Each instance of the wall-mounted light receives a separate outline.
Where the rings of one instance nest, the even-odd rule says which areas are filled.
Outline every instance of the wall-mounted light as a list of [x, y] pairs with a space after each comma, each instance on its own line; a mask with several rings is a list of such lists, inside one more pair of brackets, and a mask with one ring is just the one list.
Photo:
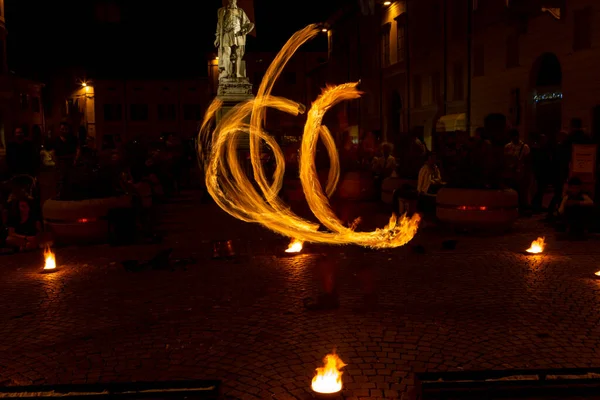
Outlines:
[[322, 28], [322, 32], [325, 33], [329, 32], [328, 31], [328, 29], [326, 28]]
[[83, 87], [87, 87], [87, 83], [85, 81], [81, 83], [82, 88]]
[[219, 61], [219, 57], [217, 55], [215, 58], [216, 61]]
[[390, 1], [384, 1], [383, 5], [385, 6], [389, 6], [393, 3]]

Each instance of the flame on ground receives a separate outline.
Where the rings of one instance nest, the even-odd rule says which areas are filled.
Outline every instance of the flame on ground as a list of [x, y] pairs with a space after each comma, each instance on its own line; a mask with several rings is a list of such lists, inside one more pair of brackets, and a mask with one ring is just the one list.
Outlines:
[[290, 244], [288, 248], [284, 251], [287, 253], [298, 253], [302, 251], [303, 246], [303, 242], [299, 240], [295, 239], [293, 239]]
[[44, 270], [51, 270], [56, 269], [56, 262], [54, 253], [53, 253], [49, 247], [46, 247], [44, 251], [44, 255], [45, 261]]
[[526, 250], [529, 253], [534, 254], [538, 254], [543, 252], [545, 247], [545, 238], [543, 237], [539, 237], [538, 239], [533, 241], [530, 248]]
[[[355, 232], [354, 226], [346, 227], [332, 211], [328, 199], [334, 192], [340, 176], [340, 166], [339, 157], [332, 134], [322, 123], [324, 116], [328, 110], [343, 101], [358, 99], [361, 94], [357, 88], [358, 83], [349, 83], [326, 88], [313, 104], [308, 113], [300, 150], [300, 179], [307, 202], [313, 214], [330, 232], [319, 231], [320, 225], [302, 218], [292, 212], [278, 196], [282, 187], [285, 168], [284, 153], [273, 138], [263, 130], [267, 108], [273, 108], [295, 116], [305, 112], [305, 107], [293, 101], [271, 95], [272, 88], [289, 60], [301, 45], [318, 35], [321, 30], [315, 25], [310, 25], [292, 36], [269, 67], [258, 89], [256, 98], [239, 104], [229, 111], [213, 129], [213, 122], [223, 103], [217, 99], [209, 106], [201, 127], [197, 143], [200, 160], [203, 164], [207, 190], [218, 205], [232, 216], [246, 222], [258, 223], [279, 234], [305, 242], [336, 244], [354, 244], [375, 248], [392, 248], [406, 245], [416, 234], [420, 218], [417, 214], [410, 218], [391, 216], [387, 226], [370, 232]], [[318, 139], [323, 141], [330, 159], [330, 168], [325, 191], [321, 186], [318, 179], [315, 159]], [[249, 136], [250, 154], [254, 182], [250, 181], [239, 160], [237, 145], [242, 136]], [[273, 152], [276, 167], [273, 176], [268, 178], [262, 166], [260, 154], [263, 146], [269, 147]]]
[[311, 386], [312, 390], [318, 393], [328, 394], [338, 392], [342, 390], [342, 381], [341, 377], [343, 373], [339, 370], [347, 365], [335, 354], [329, 354], [323, 359], [324, 367], [316, 369], [317, 373], [315, 377], [313, 378]]

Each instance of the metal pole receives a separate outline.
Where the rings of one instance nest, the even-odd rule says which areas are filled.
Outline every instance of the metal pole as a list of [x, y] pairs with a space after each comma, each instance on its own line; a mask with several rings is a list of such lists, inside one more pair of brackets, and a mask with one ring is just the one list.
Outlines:
[[406, 1], [406, 9], [404, 23], [404, 28], [403, 26], [405, 32], [404, 36], [405, 44], [405, 56], [404, 54], [406, 65], [406, 110], [407, 132], [410, 132], [411, 126], [411, 68], [410, 45], [410, 34], [411, 30], [409, 24], [409, 15], [410, 17], [409, 8], [410, 0]]
[[443, 0], [443, 19], [444, 17], [443, 26], [443, 76], [444, 74], [443, 83], [443, 111], [442, 115], [444, 116], [447, 115], [448, 91], [448, 21], [448, 0]]
[[473, 36], [473, 19], [472, 21], [473, 13], [473, 0], [466, 0], [468, 8], [467, 23], [467, 71], [468, 77], [467, 84], [467, 99], [466, 122], [466, 129], [469, 136], [471, 135], [471, 119], [472, 97], [472, 58]]

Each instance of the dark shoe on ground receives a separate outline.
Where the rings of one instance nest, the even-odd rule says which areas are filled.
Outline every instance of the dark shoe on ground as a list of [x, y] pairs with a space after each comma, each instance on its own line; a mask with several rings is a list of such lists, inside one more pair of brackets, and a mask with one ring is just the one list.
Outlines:
[[339, 300], [336, 295], [328, 294], [321, 294], [317, 299], [317, 301], [309, 297], [309, 298], [304, 299], [303, 303], [305, 308], [310, 311], [316, 311], [333, 310], [339, 308]]

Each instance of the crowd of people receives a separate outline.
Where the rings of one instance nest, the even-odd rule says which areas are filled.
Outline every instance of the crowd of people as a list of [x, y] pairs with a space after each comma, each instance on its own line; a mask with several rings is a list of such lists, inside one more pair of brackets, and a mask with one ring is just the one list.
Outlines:
[[193, 142], [181, 140], [172, 134], [163, 135], [157, 143], [148, 145], [138, 140], [102, 147], [106, 150], [96, 151], [95, 138], [88, 138], [83, 128], [75, 134], [70, 124], [62, 122], [57, 137], [48, 136], [43, 140], [35, 140], [26, 136], [21, 128], [16, 128], [12, 140], [7, 144], [6, 153], [7, 172], [0, 194], [0, 247], [5, 252], [36, 249], [52, 240], [44, 231], [42, 210], [43, 202], [51, 198], [61, 200], [74, 201], [128, 194], [132, 196], [132, 207], [138, 217], [139, 229], [150, 229], [147, 210], [152, 202], [160, 201], [190, 183], [190, 169], [195, 161]]
[[[492, 140], [484, 128], [477, 128], [472, 137], [456, 132], [446, 132], [440, 135], [433, 151], [428, 148], [418, 134], [406, 135], [406, 140], [396, 150], [392, 144], [379, 141], [376, 135], [370, 132], [355, 146], [342, 146], [342, 167], [370, 170], [378, 192], [385, 178], [399, 177], [409, 181], [414, 181], [414, 185], [402, 187], [394, 198], [417, 196], [420, 209], [431, 210], [435, 202], [435, 195], [444, 186], [485, 189], [514, 189], [518, 194], [521, 215], [546, 214], [546, 219], [560, 227], [579, 232], [590, 229], [593, 202], [591, 194], [585, 192], [580, 178], [571, 176], [570, 169], [573, 145], [580, 144], [592, 144], [593, 140], [583, 129], [581, 120], [573, 119], [568, 132], [561, 132], [559, 136], [550, 138], [542, 133], [531, 133], [525, 142], [517, 129], [507, 129], [505, 143], [498, 139]], [[550, 202], [544, 203], [544, 197], [551, 197]]]

